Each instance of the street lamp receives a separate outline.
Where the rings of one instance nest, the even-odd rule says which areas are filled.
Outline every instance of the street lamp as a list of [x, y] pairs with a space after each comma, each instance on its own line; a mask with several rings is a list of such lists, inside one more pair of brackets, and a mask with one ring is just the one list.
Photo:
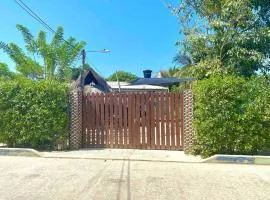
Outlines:
[[110, 50], [106, 49], [101, 49], [103, 50], [89, 50], [85, 52], [92, 52], [105, 53], [110, 53]]

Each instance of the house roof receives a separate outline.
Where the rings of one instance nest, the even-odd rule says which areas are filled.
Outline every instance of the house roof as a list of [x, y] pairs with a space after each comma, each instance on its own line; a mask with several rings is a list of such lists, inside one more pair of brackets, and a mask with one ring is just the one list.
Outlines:
[[[151, 85], [123, 85], [125, 86], [120, 86], [121, 91], [168, 91], [168, 88], [166, 87]], [[118, 91], [119, 87], [112, 87], [113, 90]]]
[[116, 81], [107, 81], [107, 84], [112, 88], [117, 87], [118, 89], [120, 83], [121, 88], [123, 86], [130, 85], [130, 82], [126, 82], [120, 81], [119, 83]]
[[169, 77], [167, 78], [140, 78], [132, 82], [131, 85], [153, 85], [164, 86], [166, 87], [173, 84], [185, 82], [189, 82], [195, 79], [191, 78], [179, 78], [173, 77]]
[[97, 88], [104, 92], [110, 92], [111, 90], [111, 88], [104, 79], [91, 68], [86, 71], [85, 71], [83, 75], [83, 79], [82, 80], [80, 75], [78, 79], [76, 82], [76, 86], [78, 87], [83, 84], [84, 85], [92, 85]]

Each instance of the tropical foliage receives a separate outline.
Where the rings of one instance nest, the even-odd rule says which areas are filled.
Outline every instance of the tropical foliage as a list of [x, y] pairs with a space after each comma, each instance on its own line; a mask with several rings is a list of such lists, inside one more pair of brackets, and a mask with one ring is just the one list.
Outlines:
[[195, 101], [194, 118], [194, 124], [196, 141], [194, 146], [193, 153], [203, 155], [204, 157], [216, 154], [255, 154], [262, 151], [268, 146], [270, 149], [270, 106], [269, 102], [270, 96], [270, 89], [268, 80], [262, 77], [246, 79], [241, 77], [229, 76], [215, 76], [208, 79], [198, 81], [194, 86]]
[[178, 41], [176, 45], [180, 47], [180, 52], [176, 55], [175, 60], [179, 65], [186, 66], [179, 71], [178, 76], [188, 75], [196, 77], [200, 79], [206, 78], [212, 75], [227, 74], [231, 74], [249, 77], [260, 72], [266, 74], [270, 71], [270, 61], [269, 57], [270, 49], [270, 6], [269, 1], [265, 0], [181, 0], [178, 7], [169, 6], [178, 19], [181, 24], [181, 32], [184, 36], [184, 40]]
[[107, 78], [108, 81], [125, 81], [129, 82], [137, 79], [137, 76], [131, 73], [123, 71], [118, 71], [114, 73]]
[[0, 62], [0, 77], [7, 77], [11, 76], [12, 73], [10, 72], [7, 64]]
[[0, 47], [4, 50], [16, 64], [16, 70], [25, 76], [29, 78], [35, 79], [58, 80], [67, 80], [71, 79], [72, 73], [72, 68], [74, 64], [79, 58], [80, 53], [81, 49], [85, 46], [85, 42], [78, 42], [73, 38], [71, 37], [66, 40], [63, 39], [64, 31], [62, 27], [58, 27], [53, 37], [51, 42], [47, 42], [47, 36], [46, 32], [42, 31], [39, 32], [36, 39], [32, 34], [27, 28], [22, 25], [17, 25], [17, 28], [21, 33], [24, 39], [26, 52], [22, 51], [24, 50], [14, 43], [6, 44], [3, 42], [0, 43]]
[[44, 80], [38, 81], [34, 81], [23, 77], [19, 77], [8, 81], [0, 78], [0, 143], [4, 143], [11, 147], [26, 147], [48, 149], [53, 149], [57, 143], [66, 142], [68, 135], [68, 90], [67, 85], [57, 82]]

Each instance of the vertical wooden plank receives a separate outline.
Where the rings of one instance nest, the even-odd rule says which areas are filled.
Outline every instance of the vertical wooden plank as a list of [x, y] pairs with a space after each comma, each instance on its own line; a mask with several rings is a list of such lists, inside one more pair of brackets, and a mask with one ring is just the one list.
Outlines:
[[175, 142], [176, 138], [175, 129], [175, 111], [176, 113], [175, 106], [175, 93], [171, 93], [171, 113], [170, 111], [171, 115], [171, 133], [172, 131], [171, 138], [171, 149], [174, 150], [175, 150]]
[[89, 132], [89, 138], [88, 147], [92, 146], [94, 145], [95, 131], [95, 117], [96, 119], [95, 110], [95, 94], [90, 94], [88, 100], [89, 100], [88, 103], [90, 103], [91, 106], [89, 107], [90, 109], [88, 110], [90, 114], [91, 112], [92, 114], [90, 118], [91, 118], [91, 128], [88, 130], [91, 130], [91, 132]]
[[131, 93], [128, 93], [128, 148], [131, 148], [132, 144], [131, 146], [131, 140], [132, 124], [132, 97]]
[[136, 143], [135, 144], [135, 148], [138, 149], [140, 148], [140, 133], [141, 135], [140, 126], [141, 121], [140, 116], [140, 97], [139, 93], [136, 93], [136, 119], [135, 123], [136, 121], [135, 127], [136, 131], [135, 132], [135, 139]]
[[151, 149], [155, 149], [155, 139], [156, 141], [155, 134], [155, 98], [154, 93], [151, 93], [151, 101], [150, 108], [151, 118], [150, 116], [151, 120]]
[[106, 94], [106, 112], [107, 110], [106, 116], [106, 120], [107, 118], [106, 123], [106, 145], [109, 149], [110, 145], [110, 94]]
[[161, 112], [160, 116], [161, 120], [161, 149], [165, 149], [165, 126], [164, 128], [165, 124], [165, 119], [164, 121], [165, 115], [165, 109], [164, 104], [165, 94], [163, 91], [160, 95], [161, 109], [160, 108]]
[[123, 93], [120, 93], [119, 96], [119, 111], [118, 109], [119, 115], [119, 148], [123, 148], [124, 144], [123, 146], [124, 142], [123, 144]]
[[146, 149], [147, 145], [146, 147], [146, 141], [145, 137], [146, 137], [145, 131], [146, 125], [146, 117], [145, 119], [146, 115], [145, 117], [146, 113], [146, 104], [145, 97], [146, 99], [145, 93], [143, 93], [140, 95], [141, 99], [141, 120], [142, 132], [141, 136], [142, 134], [142, 140], [141, 138], [142, 144], [142, 149]]
[[136, 143], [135, 133], [136, 131], [136, 119], [137, 121], [136, 116], [136, 93], [132, 93], [132, 130], [131, 135], [132, 147], [134, 150]]
[[88, 147], [93, 144], [93, 134], [94, 124], [95, 108], [93, 103], [94, 99], [94, 94], [91, 94], [87, 95], [88, 112], [91, 113], [91, 116], [89, 116], [89, 132], [87, 146]]
[[82, 147], [85, 147], [86, 139], [87, 130], [86, 129], [86, 120], [85, 118], [87, 117], [86, 112], [87, 114], [86, 109], [85, 94], [82, 94]]
[[136, 111], [137, 107], [137, 96], [135, 92], [134, 96], [134, 100], [133, 113], [133, 129], [132, 134], [133, 148], [136, 149], [137, 140], [136, 136], [137, 132], [137, 109]]
[[87, 109], [88, 107], [87, 111], [92, 114], [91, 115], [91, 117], [90, 115], [88, 119], [87, 122], [88, 120], [88, 125], [87, 129], [89, 129], [89, 132], [87, 138], [87, 142], [86, 147], [89, 147], [92, 142], [93, 121], [93, 110], [92, 99], [91, 99], [93, 94], [87, 94], [87, 106], [88, 104]]
[[180, 148], [180, 128], [179, 123], [180, 107], [180, 94], [178, 93], [176, 93], [175, 102], [175, 110], [176, 114], [175, 118], [176, 124], [176, 149], [179, 150]]
[[161, 145], [160, 144], [160, 93], [156, 93], [155, 97], [156, 95], [156, 149], [160, 149]]
[[108, 128], [107, 130], [108, 125], [107, 118], [108, 114], [107, 109], [108, 102], [107, 104], [107, 94], [104, 94], [104, 129], [103, 127], [104, 134], [103, 139], [104, 147], [108, 146], [107, 145], [107, 136]]
[[151, 97], [149, 92], [147, 92], [146, 97], [146, 137], [147, 135], [146, 139], [147, 137], [146, 143], [147, 149], [151, 149], [151, 119], [150, 115], [151, 117], [150, 113], [151, 113], [150, 109], [151, 101]]
[[[91, 124], [91, 116], [89, 111], [91, 108], [90, 100], [88, 98], [88, 94], [84, 95], [84, 100], [83, 98], [84, 103], [83, 112], [86, 114], [82, 117], [84, 117], [85, 127], [84, 126], [85, 136], [84, 140], [85, 144], [84, 142], [84, 147], [87, 147], [89, 145], [90, 141], [91, 127], [92, 129]], [[86, 132], [87, 130], [87, 134]]]
[[184, 95], [185, 94], [181, 93], [181, 102], [180, 107], [181, 105], [181, 112], [180, 114], [181, 118], [180, 116], [181, 120], [181, 148], [184, 148]]
[[113, 101], [113, 136], [112, 134], [113, 138], [113, 148], [116, 148], [116, 138], [117, 132], [116, 134], [117, 128], [116, 130], [117, 126], [116, 128], [117, 124], [116, 126], [117, 121], [117, 117], [116, 112], [117, 104], [116, 106], [117, 102], [117, 94], [116, 92], [113, 96], [112, 103]]
[[136, 95], [136, 119], [137, 117], [136, 124], [136, 130], [135, 134], [136, 140], [136, 147], [137, 149], [141, 149], [141, 104], [140, 100], [141, 100], [140, 96], [141, 96], [138, 92]]
[[139, 97], [140, 101], [139, 105], [141, 106], [139, 106], [140, 110], [139, 115], [140, 119], [139, 124], [139, 145], [140, 143], [139, 148], [141, 149], [143, 148], [143, 144], [142, 140], [143, 136], [143, 118], [144, 110], [143, 97], [143, 93], [139, 93]]
[[169, 100], [170, 98], [169, 93], [166, 93], [166, 100], [165, 105], [166, 103], [166, 149], [170, 149], [170, 124], [169, 126], [170, 121], [169, 106], [170, 102]]
[[129, 94], [131, 95], [130, 110], [131, 115], [130, 122], [130, 131], [129, 135], [130, 143], [130, 148], [133, 148], [133, 135], [134, 129], [133, 131], [134, 127], [134, 115], [135, 111], [134, 113], [135, 109], [135, 94], [133, 93]]
[[114, 121], [113, 117], [114, 119], [113, 113], [114, 101], [113, 97], [114, 99], [114, 95], [112, 92], [109, 97], [110, 107], [110, 131], [109, 138], [110, 148], [113, 148], [113, 136], [114, 132], [113, 134], [114, 128], [114, 122], [112, 121]]
[[101, 137], [100, 139], [100, 143], [103, 147], [104, 145], [104, 138], [105, 134], [104, 127], [105, 123], [104, 116], [104, 105], [105, 107], [104, 103], [104, 99], [105, 95], [103, 94], [101, 94], [100, 97], [100, 103], [101, 107], [100, 111], [101, 113], [101, 117], [100, 126], [101, 124], [100, 137]]
[[138, 121], [137, 116], [137, 95], [138, 94], [134, 93], [134, 99], [133, 103], [134, 101], [133, 112], [133, 122], [132, 135], [132, 139], [133, 145], [132, 145], [134, 149], [136, 149], [137, 141], [136, 134], [137, 136], [137, 119]]
[[96, 93], [92, 94], [90, 98], [91, 100], [91, 110], [93, 114], [92, 117], [91, 121], [92, 119], [91, 138], [91, 143], [89, 143], [89, 146], [94, 146], [95, 142], [95, 138], [96, 126], [96, 110], [95, 103], [96, 101], [95, 94]]
[[96, 127], [95, 138], [95, 145], [96, 147], [99, 143], [99, 138], [100, 124], [99, 125], [100, 120], [100, 116], [99, 103], [99, 93], [96, 93], [96, 99], [95, 103], [96, 111], [96, 120], [95, 118], [96, 123]]
[[123, 138], [124, 136], [123, 144], [123, 148], [127, 148], [127, 129], [128, 119], [127, 115], [128, 117], [127, 108], [128, 104], [127, 95], [126, 93], [123, 93]]
[[115, 106], [114, 110], [115, 122], [115, 148], [119, 148], [119, 93], [116, 93], [115, 98]]
[[97, 112], [96, 116], [97, 120], [96, 118], [96, 125], [97, 129], [96, 136], [96, 145], [99, 146], [100, 144], [100, 131], [101, 129], [100, 120], [101, 122], [100, 118], [101, 114], [100, 109], [100, 95], [101, 94], [97, 93], [96, 100], [96, 114]]
[[91, 94], [90, 96], [89, 94], [89, 98], [91, 105], [89, 112], [90, 113], [92, 113], [91, 120], [91, 137], [89, 133], [89, 136], [92, 138], [89, 138], [89, 143], [88, 147], [92, 146], [96, 143], [94, 142], [95, 138], [95, 131], [96, 127], [95, 122], [96, 116], [95, 103], [96, 99], [95, 98], [95, 94]]
[[[87, 147], [91, 144], [92, 130], [92, 120], [93, 116], [91, 111], [92, 111], [91, 97], [90, 94], [87, 94], [86, 98], [87, 110], [88, 116], [86, 117], [87, 123], [87, 127], [88, 133], [87, 137], [86, 146]], [[92, 114], [89, 114], [90, 113]]]
[[95, 93], [93, 105], [94, 105], [94, 110], [95, 116], [93, 120], [94, 122], [93, 131], [94, 135], [93, 140], [93, 145], [96, 146], [97, 140], [97, 134], [96, 136], [97, 132], [97, 128], [98, 130], [97, 125], [97, 114], [98, 116], [97, 111], [97, 93]]

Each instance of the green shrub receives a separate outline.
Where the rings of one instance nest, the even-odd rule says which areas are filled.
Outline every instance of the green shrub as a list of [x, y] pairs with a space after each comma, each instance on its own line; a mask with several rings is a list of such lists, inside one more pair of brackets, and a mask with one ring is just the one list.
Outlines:
[[7, 81], [2, 79], [0, 82], [0, 143], [5, 143], [9, 146], [18, 147], [28, 147], [42, 149], [52, 149], [57, 141], [63, 141], [67, 139], [68, 133], [68, 93], [67, 86], [56, 82], [40, 81], [34, 81], [19, 77], [14, 80]]
[[264, 78], [260, 77], [248, 79], [249, 80], [239, 77], [230, 76], [224, 77], [219, 76], [196, 82], [194, 85], [195, 105], [194, 114], [194, 127], [196, 131], [195, 144], [193, 149], [193, 153], [200, 154], [204, 157], [219, 153], [220, 154], [255, 154], [261, 151], [270, 144], [270, 93], [269, 84]]

